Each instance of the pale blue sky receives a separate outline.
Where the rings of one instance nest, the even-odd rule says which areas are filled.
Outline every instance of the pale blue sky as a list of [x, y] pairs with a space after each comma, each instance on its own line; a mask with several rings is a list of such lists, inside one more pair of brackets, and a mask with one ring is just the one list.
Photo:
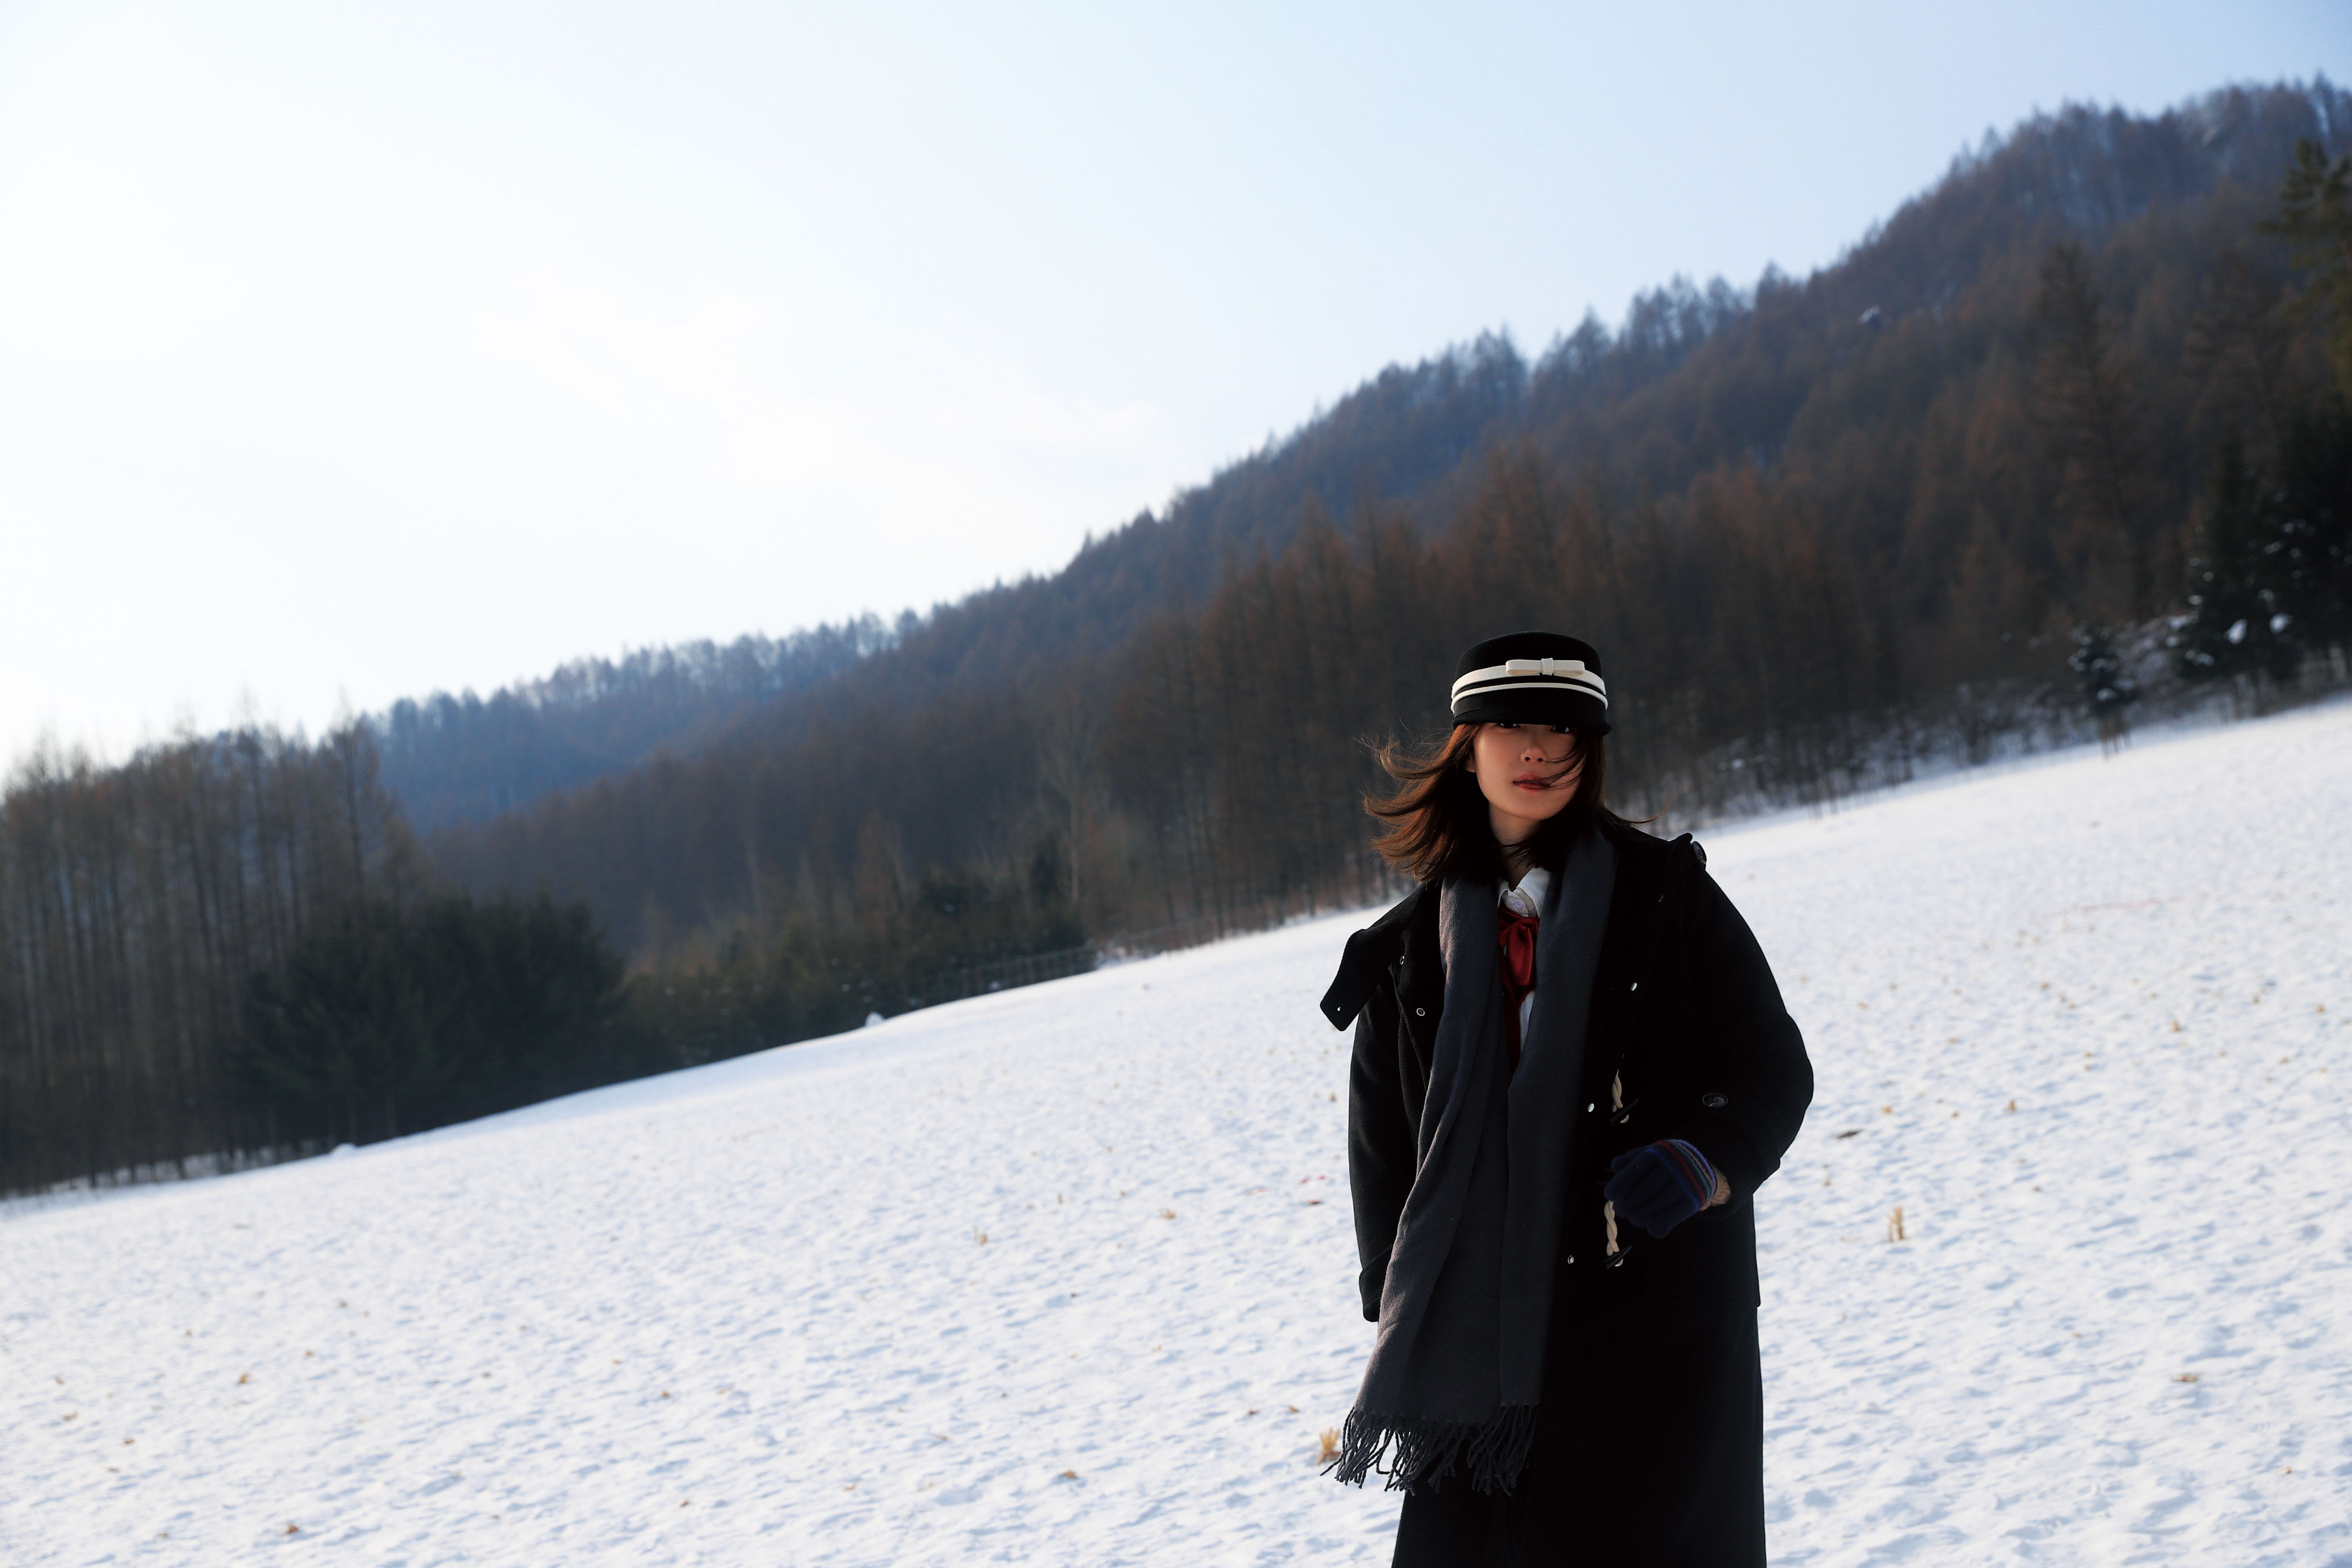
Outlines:
[[119, 4], [0, 5], [0, 759], [47, 731], [119, 755], [142, 739], [252, 715], [308, 725], [437, 686], [488, 688], [580, 654], [917, 606], [1066, 560], [1076, 546], [1304, 418], [1384, 364], [1504, 327], [1527, 349], [1676, 272], [1749, 282], [1769, 260], [1799, 273], [1829, 261], [1987, 131], [2074, 99], [2152, 110], [2230, 80], [2352, 75], [2352, 7], [2338, 3], [1554, 5], [930, 5]]

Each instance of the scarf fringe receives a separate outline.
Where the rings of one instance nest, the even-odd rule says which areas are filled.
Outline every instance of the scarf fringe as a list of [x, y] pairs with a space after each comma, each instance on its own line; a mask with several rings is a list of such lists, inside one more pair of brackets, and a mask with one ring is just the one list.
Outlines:
[[1339, 1454], [1325, 1470], [1345, 1484], [1361, 1486], [1375, 1469], [1387, 1478], [1386, 1489], [1412, 1491], [1437, 1488], [1447, 1476], [1461, 1470], [1475, 1491], [1510, 1495], [1526, 1463], [1534, 1436], [1536, 1405], [1503, 1405], [1485, 1423], [1448, 1422], [1420, 1418], [1376, 1416], [1359, 1407], [1347, 1416]]

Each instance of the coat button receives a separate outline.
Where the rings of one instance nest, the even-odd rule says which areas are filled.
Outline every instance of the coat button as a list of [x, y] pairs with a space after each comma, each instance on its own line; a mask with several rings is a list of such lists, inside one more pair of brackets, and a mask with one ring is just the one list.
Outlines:
[[1727, 1097], [1719, 1093], [1708, 1093], [1701, 1097], [1701, 1104], [1707, 1109], [1719, 1109], [1727, 1103]]
[[1564, 1263], [1569, 1266], [1572, 1266], [1575, 1262], [1575, 1258], [1573, 1255], [1568, 1255], [1564, 1259]]
[[1639, 982], [1634, 982], [1629, 987], [1629, 992], [1637, 992], [1639, 987]]
[[1593, 1113], [1597, 1111], [1597, 1102], [1589, 1102], [1587, 1110], [1589, 1114]]
[[1414, 1010], [1415, 1017], [1425, 1016], [1425, 1009], [1417, 1006]]

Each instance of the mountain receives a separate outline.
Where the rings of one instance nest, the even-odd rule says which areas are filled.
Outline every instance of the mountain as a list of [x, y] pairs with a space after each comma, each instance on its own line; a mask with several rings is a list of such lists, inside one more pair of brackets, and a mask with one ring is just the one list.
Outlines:
[[747, 635], [723, 646], [708, 640], [630, 652], [618, 659], [585, 658], [565, 664], [547, 677], [501, 688], [485, 700], [471, 691], [402, 700], [368, 721], [382, 762], [382, 781], [398, 795], [412, 826], [422, 832], [483, 821], [551, 794], [642, 763], [661, 751], [690, 751], [767, 701], [833, 679], [898, 636], [870, 615], [850, 622], [796, 632], [780, 639]]
[[[944, 605], [817, 680], [739, 708], [638, 762], [425, 841], [444, 873], [477, 889], [541, 886], [583, 898], [640, 957], [757, 950], [784, 926], [885, 933], [922, 909], [1064, 905], [1093, 931], [1190, 921], [1244, 925], [1380, 886], [1352, 802], [1380, 779], [1354, 741], [1428, 728], [1454, 649], [1510, 624], [1571, 624], [1596, 633], [1627, 714], [1611, 764], [1627, 799], [1700, 816], [1741, 789], [1780, 799], [1895, 775], [1939, 748], [1979, 754], [2002, 725], [2065, 730], [2074, 627], [2139, 628], [2183, 606], [2204, 478], [2219, 442], [2277, 446], [2280, 396], [2315, 407], [2327, 374], [2314, 330], [2284, 308], [2296, 280], [2279, 247], [2256, 237], [2300, 137], [2341, 150], [2352, 135], [2352, 96], [2326, 82], [2224, 89], [2160, 115], [2069, 107], [1976, 147], [1835, 262], [1800, 280], [1770, 269], [1749, 289], [1677, 279], [1640, 298], [1613, 331], [1591, 319], [1529, 361], [1497, 336], [1381, 374], [1303, 427], [1083, 549], [1066, 569]], [[2262, 397], [2230, 366], [2259, 361]]]

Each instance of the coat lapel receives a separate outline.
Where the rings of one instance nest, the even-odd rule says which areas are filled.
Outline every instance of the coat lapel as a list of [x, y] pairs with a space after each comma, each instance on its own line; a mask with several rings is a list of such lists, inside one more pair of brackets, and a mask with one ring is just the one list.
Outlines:
[[[1318, 1008], [1335, 1028], [1345, 1029], [1352, 1024], [1372, 989], [1403, 952], [1408, 931], [1424, 900], [1425, 888], [1417, 888], [1373, 924], [1352, 934], [1347, 942], [1339, 969]], [[1434, 912], [1435, 900], [1430, 898], [1431, 912]]]

